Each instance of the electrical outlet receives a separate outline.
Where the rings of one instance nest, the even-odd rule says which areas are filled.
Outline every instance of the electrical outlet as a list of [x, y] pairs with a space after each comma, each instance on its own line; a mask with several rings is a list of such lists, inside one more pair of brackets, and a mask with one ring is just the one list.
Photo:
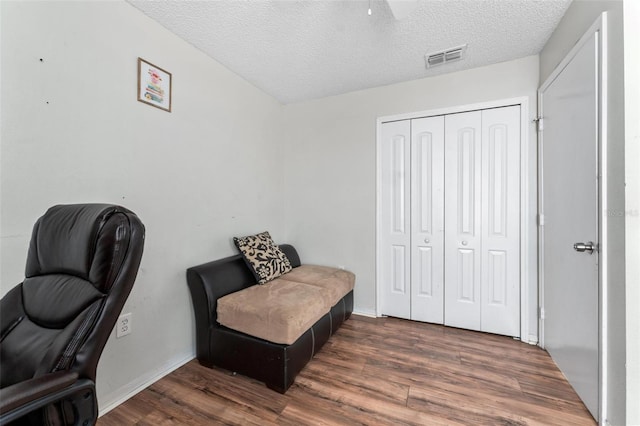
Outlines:
[[116, 337], [119, 338], [123, 337], [131, 333], [132, 329], [132, 313], [126, 313], [128, 314], [121, 315], [118, 319], [116, 326]]

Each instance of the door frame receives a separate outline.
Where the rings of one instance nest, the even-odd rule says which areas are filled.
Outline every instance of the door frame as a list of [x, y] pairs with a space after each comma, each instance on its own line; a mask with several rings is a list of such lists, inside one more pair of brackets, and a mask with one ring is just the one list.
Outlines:
[[415, 119], [488, 109], [512, 106], [520, 106], [520, 214], [519, 220], [520, 226], [520, 340], [534, 344], [538, 343], [537, 333], [531, 336], [529, 326], [530, 302], [529, 293], [537, 271], [536, 262], [531, 260], [530, 254], [537, 241], [531, 241], [530, 235], [535, 235], [535, 223], [528, 219], [535, 216], [537, 206], [531, 206], [528, 194], [536, 190], [536, 181], [530, 174], [535, 160], [535, 155], [530, 155], [530, 138], [529, 97], [524, 96], [430, 110], [378, 117], [376, 123], [376, 278], [375, 282], [376, 292], [376, 317], [382, 316], [382, 304], [381, 297], [382, 287], [379, 282], [382, 275], [381, 266], [382, 261], [381, 238], [381, 214], [382, 202], [381, 198], [382, 178], [381, 170], [382, 162], [381, 154], [382, 134], [381, 128], [383, 123], [395, 121]]
[[597, 97], [597, 151], [598, 183], [597, 188], [598, 194], [597, 213], [599, 265], [598, 272], [599, 306], [598, 320], [599, 348], [598, 374], [599, 380], [599, 421], [602, 425], [607, 417], [607, 372], [605, 367], [607, 363], [607, 352], [606, 348], [607, 334], [607, 283], [608, 248], [603, 242], [607, 241], [608, 232], [607, 221], [603, 220], [604, 208], [606, 204], [608, 180], [607, 157], [607, 79], [607, 12], [603, 12], [566, 55], [544, 82], [538, 90], [538, 119], [542, 124], [538, 128], [538, 238], [539, 316], [539, 346], [544, 348], [544, 242], [543, 229], [544, 225], [543, 186], [544, 179], [543, 170], [544, 122], [544, 92], [555, 80], [590, 38], [596, 33], [598, 47], [597, 82], [598, 86]]

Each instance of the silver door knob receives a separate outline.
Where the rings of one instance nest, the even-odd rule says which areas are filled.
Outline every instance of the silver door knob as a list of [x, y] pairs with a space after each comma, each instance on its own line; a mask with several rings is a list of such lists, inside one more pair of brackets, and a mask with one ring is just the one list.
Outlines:
[[425, 237], [424, 242], [428, 244], [429, 242], [430, 244], [430, 241], [427, 237], [426, 239]]
[[463, 246], [465, 246], [469, 243], [465, 240], [461, 242]]
[[595, 249], [595, 244], [590, 241], [586, 243], [575, 243], [573, 247], [577, 252], [587, 252], [591, 255]]

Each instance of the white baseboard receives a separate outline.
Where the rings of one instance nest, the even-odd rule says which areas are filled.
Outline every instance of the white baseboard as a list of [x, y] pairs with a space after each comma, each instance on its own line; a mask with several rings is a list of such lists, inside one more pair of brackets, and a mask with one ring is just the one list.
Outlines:
[[104, 396], [99, 403], [99, 417], [102, 416], [146, 388], [183, 365], [195, 358], [195, 353], [190, 353], [175, 357], [164, 365], [145, 375], [141, 376]]
[[362, 316], [373, 318], [377, 318], [377, 317], [373, 311], [358, 311], [354, 310], [352, 313], [353, 315], [357, 315]]
[[[377, 318], [377, 315], [372, 311], [362, 311], [354, 310], [351, 314], [356, 315], [363, 316], [373, 318]], [[527, 339], [525, 342], [532, 345], [537, 345], [538, 343], [538, 336], [536, 335], [529, 334]]]

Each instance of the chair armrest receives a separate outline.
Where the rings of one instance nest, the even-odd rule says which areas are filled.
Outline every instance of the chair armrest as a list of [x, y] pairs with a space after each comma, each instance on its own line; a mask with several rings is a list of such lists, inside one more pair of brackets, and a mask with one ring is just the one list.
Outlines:
[[97, 404], [95, 396], [95, 383], [88, 379], [78, 380], [77, 372], [59, 371], [28, 380], [0, 389], [0, 424], [4, 425], [31, 412], [61, 400], [69, 400], [76, 406], [79, 417], [85, 419], [94, 419], [90, 424], [94, 423], [97, 416]]

